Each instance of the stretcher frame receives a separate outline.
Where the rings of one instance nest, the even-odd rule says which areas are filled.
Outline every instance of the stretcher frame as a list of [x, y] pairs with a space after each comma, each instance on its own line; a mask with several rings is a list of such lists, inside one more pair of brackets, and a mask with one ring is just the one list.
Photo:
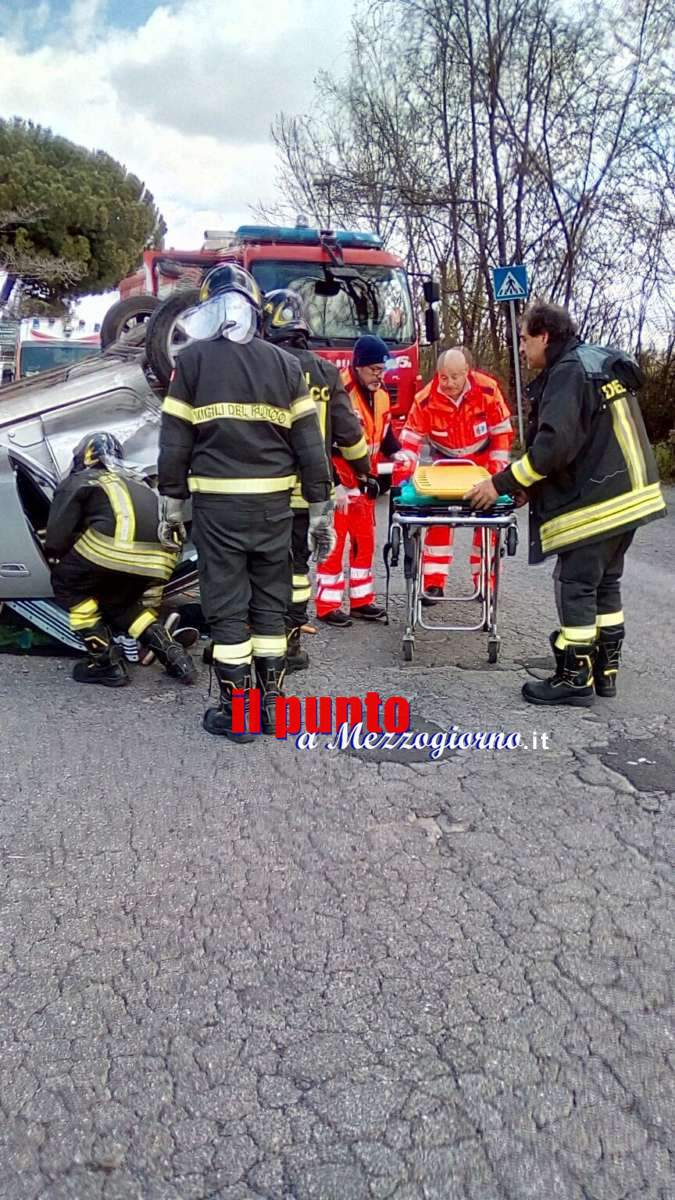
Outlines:
[[[385, 561], [397, 566], [402, 545], [406, 591], [406, 620], [402, 643], [404, 661], [412, 661], [415, 647], [415, 628], [421, 628], [435, 632], [485, 632], [488, 636], [487, 649], [489, 663], [496, 663], [502, 646], [497, 622], [502, 560], [504, 554], [515, 555], [518, 541], [518, 525], [513, 503], [499, 505], [485, 512], [474, 511], [466, 501], [440, 501], [415, 505], [402, 503], [398, 494], [400, 490], [392, 488], [388, 539], [385, 551]], [[478, 585], [470, 595], [428, 597], [423, 586], [423, 539], [425, 531], [432, 526], [481, 530], [480, 561]], [[435, 605], [480, 602], [480, 617], [475, 624], [451, 624], [446, 621], [425, 621], [422, 603], [423, 598], [433, 599]], [[386, 608], [388, 621], [389, 603], [389, 589], [387, 581]], [[493, 533], [495, 537], [494, 551], [491, 546]]]

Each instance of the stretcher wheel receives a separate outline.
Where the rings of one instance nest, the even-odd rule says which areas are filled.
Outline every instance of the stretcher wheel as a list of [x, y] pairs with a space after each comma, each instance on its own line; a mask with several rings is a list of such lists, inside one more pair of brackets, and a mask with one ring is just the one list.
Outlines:
[[394, 525], [391, 530], [391, 535], [390, 539], [391, 547], [391, 562], [392, 566], [397, 566], [399, 561], [401, 538], [401, 531], [399, 525]]
[[509, 556], [514, 556], [516, 553], [518, 542], [518, 530], [516, 526], [509, 526], [506, 537], [507, 552]]
[[498, 660], [500, 649], [500, 639], [497, 637], [491, 637], [488, 641], [488, 660], [490, 664], [495, 664]]
[[412, 662], [414, 653], [414, 643], [413, 639], [404, 639], [402, 645], [403, 657], [406, 662]]

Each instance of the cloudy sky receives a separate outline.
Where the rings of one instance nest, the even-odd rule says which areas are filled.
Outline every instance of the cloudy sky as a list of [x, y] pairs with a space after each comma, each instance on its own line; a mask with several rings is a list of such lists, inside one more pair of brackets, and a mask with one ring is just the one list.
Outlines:
[[[321, 68], [342, 71], [353, 0], [113, 0], [0, 0], [0, 116], [29, 118], [82, 145], [106, 151], [145, 181], [169, 224], [166, 244], [184, 248], [199, 246], [204, 228], [229, 228], [251, 220], [250, 205], [275, 200], [275, 158], [268, 128], [278, 110], [300, 114], [311, 110], [314, 77]], [[110, 297], [85, 307], [93, 318], [110, 303]]]

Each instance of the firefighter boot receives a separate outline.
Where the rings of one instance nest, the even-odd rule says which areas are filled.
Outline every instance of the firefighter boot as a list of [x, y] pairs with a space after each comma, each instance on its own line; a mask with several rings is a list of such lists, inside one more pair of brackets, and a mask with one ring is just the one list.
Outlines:
[[522, 689], [523, 698], [530, 703], [541, 705], [568, 705], [582, 707], [590, 707], [594, 700], [593, 677], [593, 645], [571, 644], [562, 649], [555, 648], [557, 662], [555, 674], [544, 681], [526, 683]]
[[88, 654], [87, 661], [78, 662], [74, 667], [72, 674], [74, 680], [83, 683], [97, 684], [108, 687], [122, 687], [128, 685], [130, 681], [118, 648], [113, 643], [110, 631], [102, 622], [80, 634]]
[[620, 665], [621, 649], [624, 639], [624, 626], [600, 628], [596, 644], [594, 666], [595, 690], [597, 695], [604, 698], [611, 698], [616, 696], [616, 676]]
[[288, 634], [286, 669], [288, 674], [293, 672], [307, 669], [309, 665], [309, 658], [308, 653], [301, 648], [301, 637], [302, 631], [301, 627], [297, 627]]
[[286, 655], [273, 657], [258, 657], [254, 659], [256, 671], [256, 680], [261, 692], [262, 722], [262, 731], [266, 734], [274, 735], [276, 731], [276, 699], [283, 696], [282, 687], [286, 671]]
[[[219, 707], [209, 708], [204, 715], [202, 724], [204, 729], [213, 735], [227, 737], [231, 742], [244, 744], [254, 742], [255, 736], [247, 732], [233, 729], [233, 691], [240, 690], [249, 694], [252, 685], [251, 664], [226, 664], [217, 661], [213, 664], [220, 691]], [[245, 727], [248, 711], [248, 694], [242, 708]]]
[[176, 642], [164, 626], [158, 622], [154, 622], [145, 629], [139, 636], [140, 643], [145, 647], [153, 651], [156, 656], [163, 665], [168, 675], [187, 684], [193, 684], [196, 680], [196, 670], [192, 659], [178, 642]]

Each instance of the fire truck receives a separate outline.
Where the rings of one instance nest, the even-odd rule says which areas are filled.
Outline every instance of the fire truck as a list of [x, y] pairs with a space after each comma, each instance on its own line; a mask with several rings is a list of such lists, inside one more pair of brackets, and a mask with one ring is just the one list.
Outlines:
[[[357, 231], [322, 231], [310, 228], [300, 218], [297, 227], [263, 226], [241, 226], [234, 232], [206, 230], [201, 251], [147, 250], [140, 271], [119, 283], [120, 302], [115, 308], [121, 319], [127, 314], [130, 323], [147, 320], [146, 346], [150, 344], [153, 363], [162, 357], [157, 334], [169, 348], [170, 359], [181, 346], [180, 313], [196, 302], [198, 286], [207, 270], [222, 262], [238, 262], [254, 276], [263, 294], [279, 288], [290, 288], [301, 295], [310, 329], [310, 348], [342, 369], [350, 364], [355, 341], [366, 332], [383, 338], [391, 353], [384, 382], [392, 398], [392, 415], [402, 422], [420, 385], [418, 319], [421, 298], [412, 296], [409, 276], [402, 261], [386, 250], [377, 234]], [[422, 290], [426, 339], [430, 344], [438, 339], [438, 316], [434, 305], [439, 297], [437, 283], [424, 276]], [[111, 336], [120, 336], [120, 321], [111, 330]], [[169, 374], [169, 361], [164, 364], [164, 374]], [[148, 313], [141, 312], [147, 302]]]
[[35, 317], [16, 322], [16, 332], [14, 362], [14, 379], [19, 380], [58, 367], [67, 366], [98, 354], [100, 347], [100, 334], [98, 325], [89, 330], [83, 320], [71, 322], [53, 318], [39, 318]]

